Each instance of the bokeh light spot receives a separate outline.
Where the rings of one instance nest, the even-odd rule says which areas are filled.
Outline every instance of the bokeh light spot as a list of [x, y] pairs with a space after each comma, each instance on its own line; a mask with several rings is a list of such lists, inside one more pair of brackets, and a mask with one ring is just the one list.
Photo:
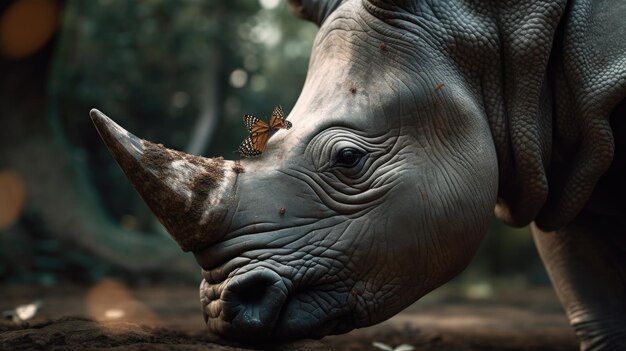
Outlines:
[[157, 324], [160, 322], [158, 316], [147, 306], [133, 296], [132, 292], [126, 285], [119, 281], [106, 279], [99, 282], [90, 288], [85, 298], [85, 303], [90, 317], [98, 321], [115, 320], [121, 320], [131, 322], [135, 322]]
[[248, 77], [248, 75], [246, 71], [242, 69], [235, 69], [230, 75], [230, 85], [236, 88], [240, 88], [244, 87], [247, 83]]
[[250, 83], [251, 89], [258, 92], [261, 91], [265, 90], [267, 85], [267, 81], [265, 77], [261, 75], [255, 75], [251, 78]]
[[265, 9], [273, 9], [277, 7], [279, 5], [280, 1], [281, 0], [259, 0], [260, 5]]
[[22, 58], [30, 55], [36, 52], [43, 47], [54, 34], [58, 25], [60, 8], [55, 0], [19, 0], [6, 9], [0, 18], [0, 52], [6, 57], [14, 59]]
[[26, 202], [26, 187], [20, 175], [13, 171], [0, 171], [0, 230], [5, 229], [12, 225], [20, 216]]
[[179, 91], [177, 92], [176, 92], [172, 95], [171, 102], [173, 106], [180, 109], [185, 107], [189, 104], [190, 98], [189, 94], [183, 91]]
[[113, 308], [105, 310], [104, 315], [105, 318], [110, 319], [118, 319], [124, 317], [125, 313], [124, 310], [119, 309], [115, 308]]

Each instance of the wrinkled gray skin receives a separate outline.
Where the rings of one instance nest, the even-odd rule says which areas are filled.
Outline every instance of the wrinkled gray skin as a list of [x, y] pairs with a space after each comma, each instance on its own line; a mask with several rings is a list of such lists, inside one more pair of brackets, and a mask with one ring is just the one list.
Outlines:
[[[224, 173], [198, 209], [191, 209], [195, 166], [181, 159], [162, 169], [136, 162], [137, 167], [119, 162], [153, 210], [185, 250], [192, 251], [203, 269], [201, 300], [208, 327], [213, 333], [238, 340], [289, 339], [341, 333], [385, 320], [457, 274], [467, 265], [480, 243], [494, 208], [499, 219], [518, 227], [532, 222], [537, 245], [560, 297], [585, 349], [617, 349], [626, 345], [626, 238], [624, 234], [624, 172], [621, 167], [626, 101], [626, 3], [608, 1], [473, 1], [290, 0], [296, 14], [320, 25], [302, 94], [288, 117], [295, 127], [277, 132], [261, 157], [240, 161], [207, 161], [207, 169]], [[146, 146], [95, 110], [91, 116], [118, 161], [125, 155], [139, 161]], [[183, 208], [169, 208], [146, 192], [141, 172], [148, 172], [155, 182], [189, 200]], [[178, 230], [174, 218], [186, 218], [196, 229]]]

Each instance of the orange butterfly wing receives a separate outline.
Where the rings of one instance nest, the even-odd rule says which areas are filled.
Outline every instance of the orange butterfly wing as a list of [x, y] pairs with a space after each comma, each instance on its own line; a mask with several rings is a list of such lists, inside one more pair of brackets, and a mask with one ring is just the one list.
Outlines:
[[244, 157], [252, 157], [260, 155], [265, 149], [269, 136], [270, 127], [266, 122], [261, 120], [254, 116], [250, 115], [246, 115], [244, 118], [244, 123], [250, 133], [250, 134], [241, 144], [239, 148], [240, 155]]
[[252, 115], [244, 115], [244, 123], [250, 134], [240, 145], [239, 150], [241, 157], [252, 157], [257, 156], [264, 152], [265, 149], [270, 136], [270, 131], [275, 131], [279, 129], [288, 129], [292, 127], [291, 122], [286, 121], [282, 108], [279, 104], [273, 111], [269, 124]]
[[252, 134], [242, 142], [239, 148], [240, 155], [244, 157], [252, 157], [260, 155], [265, 149], [269, 138], [269, 131], [264, 133]]
[[261, 153], [265, 150], [267, 143], [269, 139], [269, 133], [267, 130], [267, 132], [256, 134], [252, 134], [250, 137], [253, 143], [255, 150], [259, 150]]
[[252, 138], [248, 137], [241, 143], [239, 148], [239, 152], [242, 157], [252, 157], [260, 155], [262, 153], [259, 151], [254, 149]]
[[276, 130], [284, 128], [285, 129], [290, 129], [292, 126], [291, 122], [287, 121], [286, 121], [283, 110], [281, 105], [277, 105], [272, 114], [270, 121], [270, 125], [272, 130]]
[[269, 129], [269, 125], [264, 121], [252, 115], [245, 115], [244, 118], [244, 123], [246, 127], [250, 133], [260, 133], [264, 132]]

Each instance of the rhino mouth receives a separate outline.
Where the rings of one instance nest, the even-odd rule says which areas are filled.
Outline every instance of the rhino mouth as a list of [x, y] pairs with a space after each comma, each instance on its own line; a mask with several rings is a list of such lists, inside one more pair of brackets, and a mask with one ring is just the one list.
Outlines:
[[[228, 274], [225, 270], [217, 272], [203, 271], [204, 278], [200, 286], [200, 295], [203, 317], [211, 332], [225, 338], [245, 342], [252, 342], [296, 339], [305, 337], [310, 338], [321, 338], [327, 335], [344, 333], [353, 329], [355, 324], [344, 295], [321, 287], [294, 286], [293, 280], [282, 277], [272, 269], [261, 267], [256, 267], [244, 273]], [[225, 275], [232, 275], [221, 281], [216, 281]]]

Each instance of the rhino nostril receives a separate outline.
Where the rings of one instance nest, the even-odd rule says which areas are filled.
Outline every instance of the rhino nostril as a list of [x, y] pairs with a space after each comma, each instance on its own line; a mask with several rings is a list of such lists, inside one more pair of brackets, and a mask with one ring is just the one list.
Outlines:
[[224, 290], [221, 297], [223, 305], [224, 319], [241, 332], [250, 333], [249, 338], [259, 338], [268, 337], [267, 333], [273, 329], [287, 296], [287, 289], [283, 280], [277, 273], [266, 268], [262, 268], [233, 277]]
[[267, 287], [262, 285], [258, 285], [256, 286], [251, 286], [244, 290], [239, 293], [239, 298], [242, 304], [255, 304], [261, 302], [265, 294]]

